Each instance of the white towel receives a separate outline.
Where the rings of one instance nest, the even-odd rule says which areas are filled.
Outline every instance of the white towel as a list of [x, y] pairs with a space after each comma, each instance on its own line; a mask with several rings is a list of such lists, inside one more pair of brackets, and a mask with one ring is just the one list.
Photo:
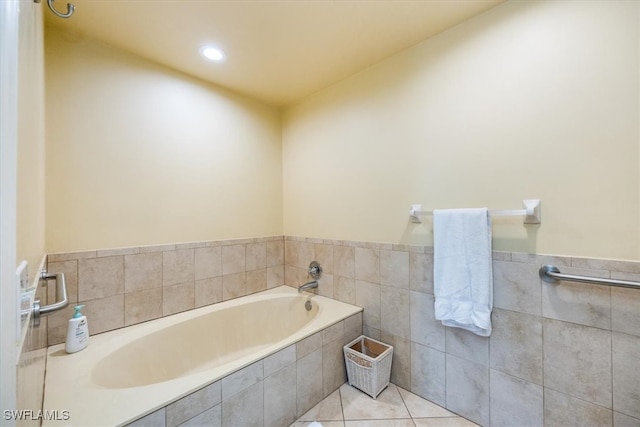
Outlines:
[[466, 329], [480, 336], [489, 336], [491, 332], [491, 313], [493, 302], [492, 260], [491, 237], [491, 223], [487, 208], [472, 209], [434, 210], [434, 274], [435, 318], [442, 321], [442, 325]]

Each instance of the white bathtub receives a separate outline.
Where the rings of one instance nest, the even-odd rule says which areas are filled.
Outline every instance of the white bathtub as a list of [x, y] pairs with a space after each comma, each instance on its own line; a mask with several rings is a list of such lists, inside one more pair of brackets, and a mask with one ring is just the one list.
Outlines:
[[[51, 425], [123, 425], [166, 405], [259, 360], [361, 311], [361, 308], [307, 293], [300, 294], [292, 287], [283, 286], [267, 291], [90, 337], [89, 345], [84, 351], [66, 355], [63, 344], [50, 347], [48, 351], [43, 409], [50, 411], [69, 411], [69, 421], [51, 421]], [[307, 300], [312, 302], [311, 311], [304, 308]]]

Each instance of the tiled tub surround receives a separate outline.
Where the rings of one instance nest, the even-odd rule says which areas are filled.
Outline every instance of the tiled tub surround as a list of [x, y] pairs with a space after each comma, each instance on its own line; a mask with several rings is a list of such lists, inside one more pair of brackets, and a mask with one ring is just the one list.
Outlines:
[[290, 285], [300, 283], [306, 276], [306, 267], [311, 259], [318, 260], [325, 270], [317, 293], [364, 307], [363, 328], [365, 334], [393, 345], [392, 382], [475, 422], [487, 426], [640, 426], [640, 290], [567, 282], [556, 285], [546, 284], [539, 279], [538, 270], [542, 264], [555, 264], [564, 273], [628, 280], [640, 280], [640, 263], [633, 262], [497, 252], [493, 256], [494, 287], [493, 334], [487, 339], [462, 330], [444, 327], [433, 317], [433, 247], [428, 247], [285, 237], [285, 282]]
[[[211, 409], [191, 422], [195, 425], [215, 425], [214, 418], [218, 415], [218, 425], [287, 425], [344, 383], [345, 373], [342, 357], [342, 346], [362, 333], [362, 314], [360, 308], [318, 296], [298, 292], [285, 285], [261, 293], [94, 336], [86, 350], [70, 355], [65, 354], [62, 344], [48, 348], [44, 409], [66, 408], [71, 416], [67, 423], [56, 421], [51, 425], [120, 425], [160, 409], [168, 425], [177, 425]], [[305, 311], [305, 302], [310, 300], [315, 307], [310, 311]], [[249, 320], [252, 312], [261, 321]], [[145, 421], [156, 420], [157, 412]]]
[[[65, 309], [48, 317], [48, 346], [64, 342], [68, 319], [73, 315], [73, 307], [77, 302], [85, 305], [84, 311], [88, 318], [90, 335], [112, 330], [261, 291], [284, 284], [284, 253], [282, 236], [201, 242], [87, 251], [70, 253], [49, 254], [47, 267], [49, 272], [64, 272], [71, 304]], [[54, 298], [54, 286], [50, 286], [50, 298]]]
[[359, 313], [278, 352], [150, 414], [128, 425], [134, 427], [209, 426], [244, 426], [284, 427], [289, 425], [343, 385], [346, 380], [342, 349], [344, 345], [362, 333], [362, 314]]

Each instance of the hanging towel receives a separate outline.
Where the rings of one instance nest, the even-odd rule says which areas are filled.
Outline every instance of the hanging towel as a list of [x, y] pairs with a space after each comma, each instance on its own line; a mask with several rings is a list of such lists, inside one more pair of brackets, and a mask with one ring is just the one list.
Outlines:
[[465, 329], [481, 336], [489, 336], [491, 332], [491, 313], [493, 302], [492, 258], [490, 217], [486, 208], [470, 209], [434, 210], [434, 274], [435, 318], [442, 321], [442, 325]]

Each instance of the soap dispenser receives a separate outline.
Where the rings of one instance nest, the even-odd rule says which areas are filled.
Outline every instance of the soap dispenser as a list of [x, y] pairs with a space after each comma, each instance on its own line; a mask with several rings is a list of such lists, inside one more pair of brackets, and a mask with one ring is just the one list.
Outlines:
[[66, 337], [65, 350], [68, 353], [75, 353], [87, 347], [89, 338], [87, 318], [80, 312], [84, 305], [78, 305], [74, 307], [75, 312], [71, 319], [68, 322], [68, 328]]

